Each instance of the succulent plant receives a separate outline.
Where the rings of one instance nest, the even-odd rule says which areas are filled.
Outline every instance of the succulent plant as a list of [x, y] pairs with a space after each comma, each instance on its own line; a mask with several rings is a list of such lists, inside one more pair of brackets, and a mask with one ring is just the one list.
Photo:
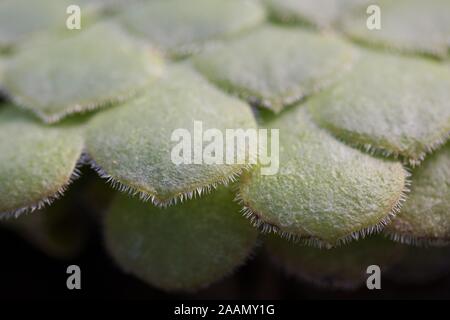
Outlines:
[[[193, 291], [215, 282], [245, 263], [257, 246], [266, 246], [264, 253], [283, 269], [303, 280], [322, 285], [355, 288], [365, 281], [361, 274], [371, 262], [405, 274], [405, 261], [411, 261], [416, 268], [439, 273], [448, 265], [447, 248], [415, 248], [450, 244], [450, 72], [449, 57], [450, 41], [450, 2], [445, 0], [417, 1], [376, 1], [383, 13], [382, 30], [371, 31], [366, 28], [366, 1], [348, 0], [175, 0], [97, 1], [3, 0], [0, 4], [0, 87], [4, 96], [0, 106], [0, 216], [4, 225], [25, 235], [50, 255], [63, 257], [76, 253], [84, 242], [85, 218], [77, 204], [82, 200], [101, 221], [106, 247], [120, 268], [165, 291]], [[261, 162], [177, 164], [171, 162], [172, 134], [178, 128], [192, 129], [199, 120], [204, 128], [224, 133], [231, 128], [279, 130], [279, 170], [275, 175], [261, 175]], [[84, 22], [81, 30], [65, 30], [66, 8], [69, 2], [80, 4]], [[111, 186], [106, 192], [93, 182], [71, 184], [91, 167]], [[434, 257], [426, 263], [419, 259], [429, 252]]]

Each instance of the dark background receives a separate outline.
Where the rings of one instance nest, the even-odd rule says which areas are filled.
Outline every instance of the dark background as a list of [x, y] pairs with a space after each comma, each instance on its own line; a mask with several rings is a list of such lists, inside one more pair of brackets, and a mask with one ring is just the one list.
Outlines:
[[[450, 298], [450, 277], [446, 276], [425, 285], [399, 285], [382, 278], [382, 290], [370, 291], [364, 287], [356, 291], [340, 291], [319, 289], [285, 275], [261, 254], [258, 254], [234, 275], [223, 280], [202, 291], [192, 294], [168, 294], [149, 286], [130, 275], [125, 274], [117, 268], [104, 249], [102, 239], [97, 228], [93, 231], [84, 250], [78, 258], [64, 261], [50, 258], [24, 240], [18, 235], [4, 228], [0, 228], [0, 299], [21, 299], [33, 298], [42, 299], [50, 298], [63, 299], [95, 298], [106, 299], [390, 299], [394, 298], [433, 299]], [[66, 269], [71, 263], [81, 266], [82, 289], [69, 291], [66, 287]]]

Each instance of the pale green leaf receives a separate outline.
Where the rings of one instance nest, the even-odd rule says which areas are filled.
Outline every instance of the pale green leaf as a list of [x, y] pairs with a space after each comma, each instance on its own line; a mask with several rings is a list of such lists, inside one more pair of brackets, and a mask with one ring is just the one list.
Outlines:
[[111, 254], [122, 268], [150, 284], [168, 291], [179, 290], [193, 290], [198, 289], [222, 278], [231, 272], [238, 266], [242, 264], [253, 248], [257, 237], [257, 231], [240, 215], [238, 206], [233, 200], [233, 195], [228, 189], [220, 188], [219, 190], [201, 199], [194, 200], [165, 209], [161, 209], [130, 198], [125, 195], [119, 195], [113, 203], [105, 223], [107, 245]]
[[[154, 204], [163, 205], [201, 193], [220, 183], [226, 182], [242, 171], [250, 163], [246, 161], [241, 164], [206, 164], [202, 160], [200, 165], [194, 163], [194, 121], [202, 121], [203, 132], [210, 128], [219, 130], [225, 138], [226, 129], [244, 128], [243, 129], [255, 128], [256, 124], [250, 107], [244, 103], [222, 93], [193, 71], [184, 66], [177, 66], [172, 68], [162, 80], [146, 90], [144, 94], [126, 103], [96, 115], [89, 127], [87, 135], [87, 149], [101, 175], [110, 178], [121, 190], [139, 194], [145, 200], [152, 200]], [[172, 134], [177, 129], [186, 129], [192, 139], [182, 139], [190, 142], [191, 158], [192, 164], [187, 163], [175, 164], [171, 158], [172, 149], [179, 144], [178, 139], [172, 142]], [[233, 146], [226, 144], [222, 150], [224, 155], [229, 151], [233, 151]], [[210, 142], [204, 142], [203, 147], [207, 146]]]
[[274, 262], [282, 268], [288, 273], [300, 280], [321, 287], [339, 289], [356, 289], [365, 284], [367, 277], [367, 267], [374, 264], [378, 265], [384, 273], [387, 271], [401, 259], [405, 248], [379, 236], [371, 237], [337, 248], [326, 250], [308, 247], [293, 243], [276, 236], [271, 236], [267, 242], [267, 249]]
[[103, 107], [114, 102], [125, 100], [151, 84], [162, 72], [162, 62], [158, 56], [147, 47], [128, 37], [113, 24], [106, 23], [100, 25], [96, 25], [77, 35], [45, 46], [39, 46], [22, 51], [11, 61], [5, 72], [5, 86], [9, 94], [17, 104], [31, 110], [46, 122], [54, 122], [69, 114]]
[[427, 54], [442, 57], [447, 56], [450, 45], [450, 21], [449, 17], [450, 7], [450, 2], [447, 0], [430, 0], [426, 1], [420, 0], [378, 0], [371, 3], [380, 7], [381, 13], [381, 25], [379, 30], [370, 30], [367, 26], [367, 20], [369, 16], [366, 12], [367, 6], [361, 7], [361, 10], [355, 11], [352, 15], [345, 17], [342, 22], [343, 28], [350, 36], [362, 42], [393, 48], [403, 51]]
[[142, 1], [143, 0], [74, 0], [78, 3], [83, 6], [89, 6], [97, 8], [107, 12], [108, 13], [114, 12], [119, 9], [123, 9], [124, 6], [130, 5], [134, 5], [134, 3]]
[[22, 112], [9, 106], [0, 109], [0, 216], [18, 215], [25, 212], [41, 208], [59, 196], [76, 175], [76, 165], [82, 153], [83, 143], [82, 139], [78, 132], [65, 127], [61, 128], [46, 127]]
[[450, 146], [446, 146], [445, 148], [437, 152], [424, 162], [423, 165], [413, 171], [411, 192], [401, 212], [385, 230], [393, 239], [410, 244], [427, 245], [439, 245], [448, 244], [450, 237]]
[[278, 20], [285, 22], [304, 22], [322, 27], [327, 27], [331, 25], [339, 15], [339, 0], [264, 0], [264, 2], [268, 7], [272, 15]]
[[67, 16], [66, 9], [71, 3], [71, 1], [65, 0], [32, 0], [2, 0], [0, 3], [0, 47], [10, 47], [17, 44], [33, 34], [65, 28]]
[[119, 18], [129, 29], [144, 37], [153, 44], [172, 55], [183, 55], [198, 51], [213, 40], [237, 33], [261, 23], [265, 18], [265, 10], [254, 0], [188, 0], [155, 0], [129, 7]]
[[3, 88], [3, 83], [5, 63], [5, 59], [0, 56], [0, 95], [2, 94], [4, 89]]
[[267, 26], [202, 54], [194, 59], [195, 66], [211, 80], [226, 89], [252, 102], [268, 108], [276, 112], [280, 111], [283, 107], [311, 94], [333, 83], [352, 63], [355, 57], [355, 53], [351, 46], [334, 36], [316, 34], [296, 28]]
[[335, 24], [339, 18], [347, 12], [354, 9], [354, 7], [359, 5], [368, 4], [371, 0], [263, 0], [272, 16], [277, 20], [284, 22], [293, 22], [310, 24], [322, 28], [329, 28]]
[[2, 225], [16, 232], [22, 236], [34, 246], [41, 250], [48, 255], [57, 258], [72, 258], [79, 254], [87, 240], [88, 230], [87, 217], [86, 212], [80, 209], [80, 202], [79, 195], [84, 193], [79, 179], [75, 184], [71, 186], [67, 193], [63, 198], [56, 201], [50, 206], [32, 214], [22, 215], [16, 219], [9, 219], [2, 221]]
[[354, 67], [352, 72], [346, 78], [331, 89], [311, 99], [310, 108], [313, 117], [319, 125], [329, 130], [338, 137], [353, 145], [357, 145], [376, 152], [380, 151], [386, 155], [401, 156], [414, 165], [419, 163], [426, 155], [446, 140], [450, 131], [450, 70], [448, 66], [429, 61], [396, 56], [366, 53]]
[[287, 237], [299, 238], [309, 244], [330, 247], [379, 230], [397, 210], [404, 196], [406, 173], [400, 163], [372, 157], [339, 142], [323, 130], [315, 126], [305, 108], [298, 106], [288, 110], [268, 125], [271, 128], [280, 130], [279, 172], [275, 175], [262, 175], [256, 170], [241, 177], [240, 197], [250, 218], [264, 230], [279, 232]]

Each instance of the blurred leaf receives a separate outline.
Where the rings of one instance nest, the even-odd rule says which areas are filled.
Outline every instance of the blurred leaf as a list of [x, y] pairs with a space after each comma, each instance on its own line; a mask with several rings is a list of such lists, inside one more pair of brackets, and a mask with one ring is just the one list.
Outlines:
[[129, 6], [119, 18], [131, 30], [141, 35], [168, 53], [174, 55], [183, 55], [198, 51], [209, 42], [220, 37], [236, 33], [261, 23], [265, 17], [265, 12], [258, 2], [251, 0], [191, 0], [187, 2], [183, 0], [153, 0], [133, 6]]
[[5, 64], [6, 64], [5, 59], [0, 56], [0, 101], [1, 99], [1, 94], [2, 94], [4, 89], [3, 88], [3, 83]]
[[334, 36], [310, 33], [301, 29], [271, 26], [267, 26], [193, 58], [197, 68], [211, 80], [226, 89], [248, 100], [278, 112], [285, 106], [312, 94], [334, 82], [352, 63], [355, 57], [352, 47]]
[[367, 27], [366, 22], [369, 16], [366, 12], [366, 6], [346, 17], [342, 20], [343, 29], [352, 37], [362, 42], [393, 48], [403, 51], [428, 54], [443, 58], [448, 56], [448, 50], [450, 47], [450, 21], [449, 17], [450, 7], [450, 2], [447, 0], [430, 0], [426, 1], [420, 0], [377, 0], [370, 3], [379, 6], [381, 10], [381, 28], [378, 30], [371, 30]]
[[271, 236], [266, 243], [269, 253], [275, 262], [288, 273], [305, 282], [321, 287], [337, 289], [356, 289], [365, 284], [368, 275], [366, 271], [368, 266], [373, 265], [378, 265], [383, 272], [387, 271], [401, 259], [404, 250], [403, 246], [394, 243], [380, 237], [371, 237], [337, 248], [326, 250], [302, 246], [294, 243], [289, 242], [276, 236]]
[[17, 44], [33, 34], [65, 28], [67, 19], [66, 8], [75, 1], [63, 0], [32, 0], [2, 0], [0, 3], [0, 47], [10, 47]]
[[118, 194], [106, 219], [106, 241], [110, 252], [124, 270], [133, 274], [150, 284], [168, 291], [179, 290], [190, 291], [204, 287], [222, 278], [231, 272], [238, 266], [242, 264], [254, 246], [257, 236], [257, 232], [239, 213], [239, 207], [233, 201], [233, 194], [224, 187], [200, 200], [194, 200], [165, 209], [157, 208], [130, 198], [125, 195]]
[[354, 7], [360, 6], [364, 4], [368, 4], [371, 0], [287, 0], [263, 0], [268, 7], [271, 14], [277, 20], [286, 23], [293, 22], [310, 24], [322, 28], [329, 28], [335, 24], [339, 18], [347, 12], [354, 9]]
[[446, 276], [450, 273], [450, 247], [436, 248], [421, 248], [404, 245], [402, 258], [397, 263], [393, 265], [391, 269], [386, 272], [386, 278], [399, 284], [408, 285], [428, 285]]
[[5, 76], [5, 87], [12, 98], [19, 105], [31, 110], [46, 122], [55, 122], [69, 114], [95, 109], [115, 102], [124, 100], [151, 84], [153, 80], [162, 73], [162, 64], [158, 56], [147, 48], [139, 44], [126, 36], [113, 24], [106, 23], [89, 28], [87, 31], [61, 41], [20, 52], [12, 61], [7, 68]]
[[322, 27], [329, 27], [339, 15], [339, 2], [343, 0], [304, 0], [300, 1], [296, 0], [263, 0], [268, 7], [273, 16], [278, 20], [285, 22], [305, 22]]
[[366, 53], [360, 60], [349, 75], [330, 90], [314, 97], [309, 104], [312, 115], [319, 125], [329, 130], [338, 137], [353, 145], [360, 146], [367, 150], [405, 158], [413, 165], [418, 164], [430, 152], [446, 141], [450, 131], [450, 68], [444, 65], [424, 60], [419, 60], [396, 56]]
[[33, 245], [52, 257], [69, 259], [75, 257], [79, 254], [87, 240], [89, 226], [87, 217], [84, 211], [79, 204], [78, 195], [83, 192], [79, 183], [75, 183], [70, 189], [65, 197], [55, 202], [52, 206], [31, 214], [21, 216], [16, 219], [9, 219], [2, 222], [3, 225], [19, 233]]
[[298, 106], [290, 109], [268, 124], [269, 128], [280, 129], [280, 139], [279, 172], [275, 175], [262, 175], [256, 170], [241, 177], [240, 196], [249, 217], [264, 230], [279, 232], [287, 237], [300, 238], [309, 244], [330, 247], [378, 231], [389, 221], [391, 216], [397, 211], [404, 196], [406, 173], [400, 163], [372, 157], [349, 147], [336, 140], [323, 130], [315, 126], [304, 108]]

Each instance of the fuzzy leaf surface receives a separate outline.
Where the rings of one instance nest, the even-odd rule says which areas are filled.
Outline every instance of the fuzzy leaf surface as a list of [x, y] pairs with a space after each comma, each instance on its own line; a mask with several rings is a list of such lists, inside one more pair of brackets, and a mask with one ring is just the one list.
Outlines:
[[340, 17], [350, 10], [354, 10], [354, 7], [369, 3], [371, 0], [300, 0], [263, 0], [272, 16], [277, 20], [284, 22], [291, 22], [304, 23], [316, 26], [320, 28], [329, 28], [336, 24]]
[[450, 145], [432, 155], [420, 167], [416, 168], [413, 172], [411, 192], [401, 212], [385, 230], [386, 233], [390, 235], [395, 239], [408, 243], [417, 244], [446, 244], [450, 239]]
[[445, 142], [450, 132], [450, 67], [438, 63], [403, 57], [378, 54], [366, 54], [354, 67], [351, 73], [330, 90], [314, 97], [309, 104], [311, 113], [318, 124], [350, 144], [360, 146], [368, 150], [382, 153], [386, 155], [400, 156], [414, 165], [420, 163], [426, 154]]
[[194, 58], [195, 65], [205, 76], [222, 87], [252, 102], [278, 112], [285, 106], [303, 98], [329, 85], [339, 78], [351, 65], [355, 57], [355, 53], [351, 46], [333, 35], [319, 35], [297, 28], [266, 26], [230, 42], [222, 47], [217, 47]]
[[69, 0], [36, 0], [32, 1], [26, 0], [4, 0], [0, 2], [0, 47], [10, 47], [17, 44], [33, 34], [52, 30], [65, 28], [65, 23], [67, 18], [66, 9], [71, 3]]
[[450, 2], [446, 0], [431, 0], [427, 1], [417, 0], [379, 0], [370, 2], [380, 7], [381, 11], [381, 28], [378, 30], [371, 30], [367, 27], [366, 22], [368, 18], [366, 11], [367, 6], [361, 7], [361, 11], [356, 11], [352, 14], [346, 17], [342, 20], [343, 29], [352, 37], [360, 41], [367, 43], [408, 52], [427, 54], [443, 58], [448, 56], [448, 50], [450, 46], [450, 21], [449, 17], [450, 7]]
[[295, 236], [310, 244], [329, 247], [377, 230], [388, 221], [390, 216], [396, 211], [403, 198], [406, 175], [405, 171], [400, 163], [372, 157], [345, 145], [314, 124], [306, 110], [300, 106], [295, 106], [268, 124], [269, 128], [278, 128], [280, 132], [280, 167], [277, 175], [262, 175], [256, 170], [241, 177], [240, 194], [241, 200], [258, 224], [262, 223], [265, 229], [277, 231], [288, 236]]
[[77, 163], [82, 153], [83, 143], [81, 136], [77, 131], [66, 128], [58, 128], [46, 127], [22, 112], [8, 106], [0, 109], [0, 216], [13, 214], [17, 215], [23, 212], [41, 207], [55, 198], [69, 184]]
[[2, 225], [18, 233], [31, 244], [50, 256], [61, 259], [73, 258], [77, 256], [81, 251], [88, 238], [90, 221], [85, 210], [81, 210], [80, 201], [80, 194], [83, 194], [83, 184], [78, 179], [70, 188], [63, 198], [56, 201], [49, 207], [43, 209], [33, 214], [26, 214], [22, 215], [16, 219], [9, 219], [1, 221]]
[[141, 35], [164, 51], [176, 56], [183, 55], [198, 51], [209, 42], [215, 39], [234, 34], [259, 24], [266, 18], [264, 8], [255, 1], [243, 0], [229, 0], [225, 1], [219, 0], [156, 0], [146, 2], [139, 5], [129, 7], [120, 17], [121, 21], [131, 30]]
[[113, 24], [106, 23], [94, 26], [77, 35], [48, 45], [22, 51], [9, 64], [5, 73], [5, 86], [8, 93], [17, 104], [31, 110], [46, 122], [55, 122], [69, 114], [90, 110], [123, 100], [133, 95], [138, 91], [151, 84], [162, 72], [162, 62], [157, 54], [153, 53], [146, 47], [129, 38]]
[[[124, 104], [96, 115], [87, 131], [87, 146], [89, 154], [100, 168], [103, 175], [108, 175], [123, 186], [121, 189], [139, 193], [145, 200], [150, 199], [156, 204], [169, 204], [179, 198], [191, 197], [195, 194], [201, 194], [204, 190], [232, 178], [243, 170], [248, 164], [205, 164], [186, 163], [176, 164], [172, 161], [171, 153], [178, 140], [171, 141], [173, 132], [177, 129], [186, 129], [190, 135], [191, 149], [191, 157], [187, 158], [192, 161], [194, 157], [194, 121], [202, 122], [203, 132], [210, 128], [216, 129], [225, 137], [226, 129], [241, 128], [256, 128], [255, 120], [249, 106], [238, 100], [224, 94], [210, 84], [194, 71], [185, 66], [177, 66], [172, 68], [164, 78], [140, 96]], [[233, 146], [226, 144], [222, 154], [232, 150]]]
[[300, 1], [296, 0], [264, 0], [264, 2], [268, 7], [272, 15], [279, 20], [287, 22], [305, 22], [322, 27], [331, 25], [338, 16], [339, 14], [339, 0], [304, 0]]
[[157, 208], [121, 194], [114, 200], [106, 220], [106, 240], [109, 251], [123, 269], [134, 274], [148, 283], [168, 291], [180, 290], [187, 291], [198, 289], [222, 278], [238, 266], [242, 264], [254, 246], [257, 236], [257, 232], [239, 213], [239, 207], [233, 200], [233, 195], [228, 189], [222, 188], [212, 194], [165, 209]]

